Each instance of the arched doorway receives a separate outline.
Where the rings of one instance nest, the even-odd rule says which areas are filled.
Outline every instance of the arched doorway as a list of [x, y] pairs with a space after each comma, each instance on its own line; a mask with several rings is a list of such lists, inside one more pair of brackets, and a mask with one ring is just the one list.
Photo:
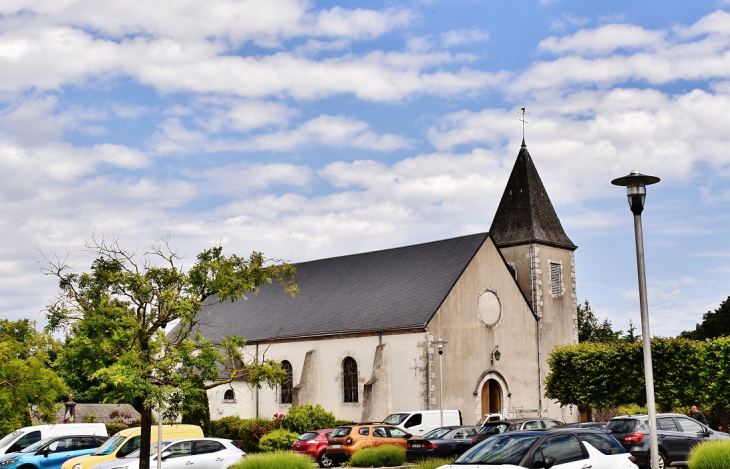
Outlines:
[[482, 415], [494, 413], [500, 413], [502, 410], [502, 389], [499, 383], [493, 379], [489, 379], [483, 383], [481, 391], [481, 399]]

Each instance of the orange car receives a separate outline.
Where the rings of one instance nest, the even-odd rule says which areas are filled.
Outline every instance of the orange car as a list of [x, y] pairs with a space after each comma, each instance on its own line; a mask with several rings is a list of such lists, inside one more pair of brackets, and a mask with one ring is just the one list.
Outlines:
[[407, 441], [412, 435], [395, 426], [381, 423], [357, 423], [359, 424], [344, 425], [337, 428], [331, 433], [326, 451], [326, 455], [335, 465], [339, 465], [343, 462], [347, 461], [357, 451], [363, 448], [372, 447], [377, 447], [383, 445], [398, 445], [405, 449], [407, 445]]

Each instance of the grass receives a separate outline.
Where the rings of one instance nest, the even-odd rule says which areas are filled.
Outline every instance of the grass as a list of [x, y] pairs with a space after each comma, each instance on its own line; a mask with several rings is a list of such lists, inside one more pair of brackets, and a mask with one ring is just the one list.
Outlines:
[[305, 455], [288, 451], [277, 451], [272, 453], [268, 453], [250, 454], [246, 455], [243, 461], [233, 466], [233, 469], [312, 469], [313, 459]]
[[730, 468], [730, 440], [711, 440], [699, 444], [693, 447], [689, 455], [688, 461], [689, 465], [689, 469], [721, 469]]
[[406, 452], [404, 448], [394, 445], [384, 445], [376, 448], [365, 448], [353, 454], [349, 462], [349, 467], [391, 467], [404, 465], [406, 461]]
[[414, 466], [413, 469], [436, 469], [444, 465], [453, 463], [453, 459], [449, 458], [444, 458], [440, 459], [433, 459], [425, 460]]

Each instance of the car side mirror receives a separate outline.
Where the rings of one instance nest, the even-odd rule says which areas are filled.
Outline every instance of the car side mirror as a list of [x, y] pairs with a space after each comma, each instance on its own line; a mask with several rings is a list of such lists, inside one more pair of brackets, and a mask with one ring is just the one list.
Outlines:
[[47, 458], [51, 451], [49, 448], [46, 448], [42, 450], [42, 452], [43, 456]]
[[406, 439], [408, 439], [412, 437], [413, 435], [409, 433], [406, 433]]
[[544, 456], [544, 461], [536, 461], [533, 466], [533, 468], [548, 469], [552, 468], [555, 464], [556, 460], [554, 457], [546, 456], [545, 458]]
[[172, 453], [169, 451], [163, 451], [161, 454], [161, 459], [165, 459], [171, 456]]

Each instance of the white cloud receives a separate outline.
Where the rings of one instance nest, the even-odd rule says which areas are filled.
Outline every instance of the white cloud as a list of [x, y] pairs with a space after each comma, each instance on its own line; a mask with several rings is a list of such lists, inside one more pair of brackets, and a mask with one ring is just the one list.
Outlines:
[[452, 46], [485, 41], [489, 39], [489, 33], [478, 28], [471, 29], [464, 29], [452, 30], [441, 34], [441, 40], [444, 47], [452, 47]]
[[541, 50], [557, 54], [573, 53], [582, 55], [603, 54], [616, 51], [618, 49], [635, 50], [639, 49], [646, 50], [654, 50], [664, 45], [665, 31], [650, 31], [634, 25], [612, 24], [592, 30], [582, 30], [570, 36], [559, 37], [550, 37], [541, 41], [537, 46]]
[[343, 116], [320, 115], [301, 124], [294, 129], [261, 134], [245, 138], [211, 138], [205, 131], [186, 128], [178, 118], [169, 118], [161, 126], [160, 130], [151, 137], [151, 145], [159, 153], [178, 152], [182, 153], [201, 152], [237, 151], [289, 151], [304, 147], [319, 146], [347, 147], [378, 151], [390, 151], [412, 147], [413, 141], [394, 134], [378, 134], [369, 130], [369, 126], [366, 122]]
[[298, 187], [306, 187], [311, 181], [314, 175], [310, 167], [287, 164], [261, 164], [238, 163], [214, 168], [205, 172], [202, 176], [205, 182], [201, 189], [204, 193], [219, 194], [226, 194], [240, 197], [245, 196], [255, 190], [267, 189], [274, 184]]

